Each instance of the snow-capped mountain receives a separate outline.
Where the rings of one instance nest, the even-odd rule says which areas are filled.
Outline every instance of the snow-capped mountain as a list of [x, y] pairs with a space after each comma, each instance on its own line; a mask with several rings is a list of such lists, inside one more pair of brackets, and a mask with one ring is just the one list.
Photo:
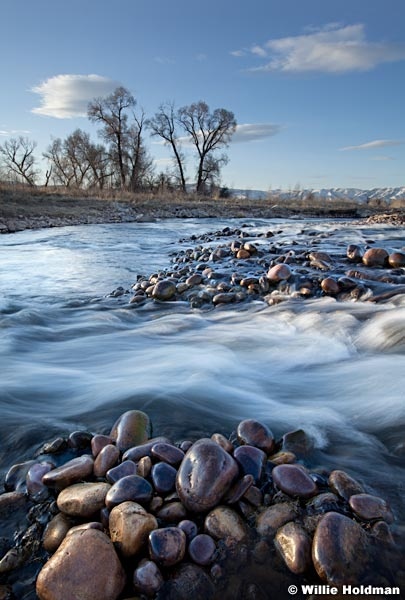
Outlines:
[[405, 201], [405, 186], [403, 187], [375, 188], [368, 190], [364, 190], [356, 188], [333, 188], [293, 190], [289, 190], [273, 189], [268, 191], [256, 190], [245, 190], [235, 189], [231, 190], [231, 196], [242, 199], [274, 199], [274, 201], [291, 200], [289, 199], [301, 200], [320, 199], [328, 201], [341, 200], [351, 200], [363, 204], [380, 201], [388, 205], [396, 200], [401, 200]]

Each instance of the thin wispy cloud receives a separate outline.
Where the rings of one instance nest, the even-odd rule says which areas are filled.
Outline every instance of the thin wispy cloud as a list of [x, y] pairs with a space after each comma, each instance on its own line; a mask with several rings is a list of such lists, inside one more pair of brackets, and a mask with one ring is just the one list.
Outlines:
[[405, 60], [405, 44], [401, 43], [393, 44], [382, 42], [371, 42], [366, 39], [364, 24], [359, 24], [344, 26], [338, 23], [330, 23], [318, 29], [311, 28], [310, 32], [302, 35], [271, 39], [263, 44], [255, 44], [250, 49], [245, 48], [231, 52], [234, 57], [250, 55], [265, 60], [263, 64], [250, 68], [251, 71], [300, 73], [305, 72], [321, 72], [333, 74], [340, 74], [352, 71], [367, 71], [383, 63]]
[[284, 128], [278, 124], [268, 123], [256, 123], [254, 124], [241, 124], [237, 125], [236, 130], [232, 137], [232, 143], [238, 143], [256, 141], [268, 138], [278, 134]]
[[387, 139], [382, 139], [378, 140], [374, 140], [358, 145], [347, 146], [339, 149], [342, 151], [370, 150], [382, 148], [386, 147], [397, 146], [403, 144], [403, 141], [399, 140]]
[[395, 160], [393, 157], [389, 156], [382, 155], [380, 156], [375, 156], [369, 158], [374, 161], [390, 161]]
[[32, 133], [28, 130], [17, 130], [9, 129], [11, 130], [6, 129], [2, 129], [1, 131], [0, 129], [0, 136], [9, 137], [9, 136], [20, 135], [26, 135]]
[[169, 57], [156, 56], [155, 58], [154, 56], [154, 61], [161, 65], [171, 65], [175, 64], [175, 60]]
[[87, 107], [89, 102], [96, 97], [101, 97], [111, 93], [121, 84], [108, 78], [93, 74], [88, 75], [62, 74], [49, 78], [37, 86], [33, 87], [31, 91], [37, 94], [41, 97], [40, 106], [35, 108], [30, 111], [36, 114], [62, 119], [79, 117], [83, 117], [87, 115]]

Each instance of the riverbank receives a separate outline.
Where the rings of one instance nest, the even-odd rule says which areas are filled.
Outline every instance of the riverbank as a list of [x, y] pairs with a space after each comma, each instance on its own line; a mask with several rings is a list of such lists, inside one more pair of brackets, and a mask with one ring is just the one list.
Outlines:
[[385, 212], [380, 208], [361, 205], [352, 201], [330, 202], [315, 201], [310, 204], [302, 200], [292, 201], [283, 201], [275, 204], [274, 199], [263, 200], [228, 198], [224, 199], [202, 198], [194, 195], [182, 196], [173, 193], [157, 194], [132, 194], [110, 190], [94, 196], [87, 192], [69, 192], [44, 188], [22, 188], [2, 187], [0, 191], [0, 233], [12, 233], [29, 229], [36, 229], [74, 225], [129, 222], [152, 222], [159, 219], [176, 218], [287, 218], [297, 217], [352, 218], [369, 218], [384, 222], [395, 219], [395, 224], [402, 224], [405, 220], [405, 214], [392, 211]]

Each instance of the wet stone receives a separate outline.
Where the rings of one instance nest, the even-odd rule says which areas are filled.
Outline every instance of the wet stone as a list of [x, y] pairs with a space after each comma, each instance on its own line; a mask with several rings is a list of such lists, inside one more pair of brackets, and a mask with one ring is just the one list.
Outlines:
[[150, 514], [140, 505], [134, 502], [128, 501], [122, 503], [111, 510], [109, 521], [109, 526], [110, 536], [120, 554], [126, 557], [132, 556], [138, 553], [146, 542], [150, 533], [159, 527], [156, 518]]
[[152, 297], [157, 300], [164, 301], [170, 300], [174, 298], [176, 294], [176, 285], [172, 281], [166, 280], [162, 280], [157, 282], [152, 291]]
[[231, 453], [233, 452], [234, 448], [233, 444], [223, 435], [219, 433], [216, 433], [212, 434], [211, 439], [216, 443], [220, 445], [226, 452]]
[[59, 467], [50, 471], [44, 475], [42, 480], [44, 484], [50, 487], [61, 489], [67, 487], [72, 484], [79, 481], [84, 480], [90, 476], [93, 472], [94, 460], [92, 456], [86, 454], [71, 460]]
[[223, 499], [227, 504], [233, 504], [239, 501], [247, 492], [254, 483], [255, 480], [252, 474], [245, 475], [234, 484], [231, 487], [226, 494]]
[[267, 458], [265, 452], [253, 446], [245, 445], [236, 448], [233, 455], [240, 467], [241, 471], [244, 475], [252, 475], [256, 484], [261, 479]]
[[189, 520], [185, 519], [186, 520], [183, 520], [178, 523], [178, 527], [183, 530], [186, 535], [187, 541], [190, 542], [198, 533], [198, 527], [194, 521]]
[[43, 475], [53, 469], [55, 465], [49, 462], [40, 462], [32, 465], [27, 473], [26, 484], [28, 494], [35, 500], [45, 499], [47, 497], [49, 490], [42, 481]]
[[245, 500], [250, 504], [256, 507], [262, 506], [263, 502], [263, 494], [260, 489], [255, 486], [252, 485], [252, 486], [248, 488], [248, 490], [244, 493], [243, 498]]
[[69, 516], [84, 518], [91, 516], [104, 507], [106, 496], [111, 487], [109, 483], [79, 483], [68, 487], [61, 491], [57, 499], [57, 505], [60, 511]]
[[152, 456], [159, 460], [175, 466], [181, 463], [184, 457], [184, 452], [175, 446], [167, 443], [162, 442], [158, 442], [152, 446], [151, 451]]
[[54, 553], [60, 545], [65, 537], [68, 531], [75, 525], [75, 521], [62, 513], [58, 513], [46, 526], [43, 536], [43, 547], [47, 552]]
[[288, 522], [294, 520], [298, 515], [298, 510], [293, 504], [281, 503], [269, 507], [257, 516], [256, 528], [260, 536], [267, 538], [273, 538], [278, 529]]
[[207, 515], [204, 522], [204, 528], [206, 532], [216, 540], [227, 540], [232, 543], [240, 543], [247, 537], [248, 533], [247, 527], [238, 513], [231, 508], [226, 506], [218, 506]]
[[284, 280], [288, 280], [292, 274], [290, 267], [286, 264], [282, 263], [283, 264], [278, 264], [271, 267], [267, 273], [267, 279], [273, 283], [277, 283]]
[[377, 520], [383, 520], [389, 523], [393, 523], [393, 514], [387, 502], [381, 498], [368, 494], [358, 494], [350, 496], [349, 504], [354, 513], [361, 519], [366, 521]]
[[91, 444], [91, 448], [93, 456], [93, 457], [97, 457], [97, 456], [104, 447], [110, 444], [112, 444], [112, 438], [108, 436], [99, 434], [101, 435], [96, 435], [92, 437]]
[[348, 501], [352, 495], [356, 494], [360, 494], [364, 492], [364, 490], [360, 483], [358, 482], [345, 472], [340, 470], [335, 470], [330, 473], [328, 481], [329, 485], [334, 492], [344, 499]]
[[133, 501], [142, 504], [148, 503], [151, 499], [153, 494], [153, 489], [148, 481], [136, 475], [129, 475], [117, 481], [110, 489], [107, 494], [105, 501], [107, 508], [111, 509], [122, 502], [129, 501]]
[[396, 251], [398, 252], [391, 253], [388, 258], [388, 262], [390, 266], [394, 268], [398, 268], [405, 267], [405, 253]]
[[361, 262], [363, 254], [359, 246], [352, 244], [350, 244], [347, 249], [346, 254], [347, 257], [350, 261], [355, 262]]
[[36, 462], [35, 460], [30, 460], [25, 462], [15, 464], [8, 470], [5, 476], [4, 484], [4, 488], [6, 492], [20, 491], [23, 492], [26, 490], [26, 480], [27, 474], [29, 470]]
[[158, 510], [156, 514], [157, 518], [168, 523], [176, 523], [185, 519], [186, 515], [186, 510], [181, 502], [170, 502]]
[[342, 512], [342, 501], [337, 495], [330, 492], [326, 492], [316, 496], [306, 503], [306, 508], [308, 515], [319, 514], [323, 514], [327, 512]]
[[186, 454], [179, 468], [176, 483], [177, 492], [186, 509], [195, 512], [203, 512], [209, 510], [218, 504], [238, 475], [239, 469], [236, 461], [217, 444], [209, 439], [204, 438], [197, 441]]
[[324, 293], [332, 296], [337, 295], [340, 291], [340, 287], [339, 283], [333, 278], [331, 277], [327, 277], [321, 280], [321, 288]]
[[296, 455], [292, 452], [288, 451], [281, 451], [277, 453], [270, 456], [269, 457], [269, 461], [275, 466], [281, 464], [291, 464], [295, 463], [297, 459]]
[[219, 293], [215, 295], [212, 299], [212, 301], [214, 305], [223, 304], [228, 304], [233, 302], [236, 300], [236, 296], [234, 293], [230, 292], [222, 292], [224, 293]]
[[312, 557], [315, 568], [320, 578], [330, 584], [337, 585], [347, 584], [358, 585], [362, 583], [371, 558], [369, 537], [359, 524], [347, 517], [337, 513], [329, 512], [320, 520], [315, 532], [312, 549]]
[[78, 598], [82, 600], [116, 600], [125, 586], [125, 574], [112, 543], [106, 534], [94, 529], [80, 531], [66, 537], [56, 552], [45, 565], [39, 573], [36, 584], [36, 590], [40, 600], [62, 600]]
[[151, 532], [149, 536], [149, 553], [152, 560], [165, 567], [172, 566], [178, 563], [184, 558], [186, 547], [186, 535], [180, 528], [174, 527], [169, 527], [161, 529], [157, 529]]
[[307, 498], [311, 497], [317, 493], [317, 487], [315, 483], [308, 474], [304, 472], [301, 468], [295, 465], [286, 464], [274, 467], [272, 474], [274, 482], [280, 490], [289, 495], [295, 497]]
[[150, 474], [152, 469], [152, 461], [150, 457], [146, 456], [145, 456], [138, 462], [136, 470], [136, 474], [144, 478], [148, 478]]
[[394, 539], [391, 532], [388, 524], [384, 521], [378, 521], [371, 526], [370, 532], [378, 541], [383, 543], [387, 545], [394, 545]]
[[117, 420], [110, 433], [110, 436], [116, 444], [119, 450], [123, 452], [134, 446], [145, 443], [151, 435], [151, 423], [149, 417], [144, 412], [136, 410], [130, 410], [121, 415]]
[[174, 467], [164, 462], [160, 462], [152, 466], [151, 475], [152, 481], [156, 491], [160, 494], [165, 494], [173, 490], [174, 490], [176, 481], [177, 471]]
[[305, 531], [299, 524], [292, 522], [288, 522], [277, 531], [275, 538], [275, 545], [290, 571], [296, 574], [301, 574], [306, 572], [311, 566], [311, 541], [308, 535]]
[[91, 447], [92, 434], [87, 431], [75, 431], [70, 434], [68, 438], [67, 443], [70, 448], [81, 450], [87, 449]]
[[169, 443], [169, 440], [165, 437], [157, 437], [152, 439], [145, 443], [135, 445], [124, 452], [122, 459], [123, 461], [130, 460], [137, 462], [142, 458], [146, 456], [152, 457], [151, 449], [154, 445], [161, 442]]
[[[309, 437], [303, 429], [299, 429], [287, 433], [283, 435], [282, 442], [282, 450], [287, 452], [291, 452], [299, 456], [305, 456], [309, 454], [314, 447], [312, 439]], [[274, 462], [273, 457], [269, 458]]]
[[209, 565], [213, 560], [215, 555], [216, 549], [216, 545], [212, 537], [208, 535], [204, 534], [199, 534], [192, 539], [189, 545], [188, 550], [190, 556], [193, 561], [197, 564], [204, 566]]
[[256, 447], [262, 450], [268, 454], [273, 451], [275, 444], [273, 434], [267, 426], [253, 419], [248, 419], [239, 423], [237, 430], [237, 436], [240, 443]]
[[106, 478], [109, 483], [113, 484], [124, 477], [130, 475], [137, 475], [137, 467], [135, 463], [131, 460], [127, 460], [116, 466], [110, 469], [106, 473]]
[[369, 267], [381, 267], [385, 266], [388, 262], [388, 258], [389, 254], [385, 249], [381, 248], [369, 248], [364, 254], [362, 260], [365, 265]]
[[107, 471], [116, 465], [120, 456], [120, 451], [115, 445], [109, 444], [102, 448], [95, 459], [94, 465], [94, 469], [93, 469], [95, 477], [104, 477]]
[[163, 576], [155, 562], [145, 559], [143, 559], [135, 570], [133, 577], [133, 583], [135, 591], [139, 592], [148, 596], [154, 596], [162, 586], [164, 582]]

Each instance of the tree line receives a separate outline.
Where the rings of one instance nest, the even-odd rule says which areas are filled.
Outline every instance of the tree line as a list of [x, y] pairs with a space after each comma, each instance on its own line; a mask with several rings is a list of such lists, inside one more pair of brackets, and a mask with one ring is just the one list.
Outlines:
[[[212, 111], [203, 100], [177, 109], [174, 103], [162, 103], [152, 117], [147, 119], [143, 110], [136, 111], [136, 98], [124, 87], [118, 87], [110, 95], [92, 100], [88, 105], [87, 116], [91, 122], [100, 125], [98, 133], [102, 143], [94, 143], [87, 132], [77, 129], [63, 139], [55, 137], [42, 155], [47, 165], [43, 185], [50, 185], [80, 188], [117, 188], [134, 192], [165, 187], [186, 191], [187, 182], [185, 146], [193, 149], [195, 164], [195, 191], [202, 194], [220, 182], [221, 168], [229, 161], [225, 151], [236, 128], [236, 119], [232, 112], [220, 107]], [[38, 184], [41, 174], [35, 154], [36, 142], [26, 137], [22, 137], [10, 138], [0, 145], [0, 175], [2, 180], [17, 181], [33, 186]], [[154, 162], [145, 145], [145, 132], [160, 140], [172, 151], [173, 165], [171, 170], [156, 174]]]

